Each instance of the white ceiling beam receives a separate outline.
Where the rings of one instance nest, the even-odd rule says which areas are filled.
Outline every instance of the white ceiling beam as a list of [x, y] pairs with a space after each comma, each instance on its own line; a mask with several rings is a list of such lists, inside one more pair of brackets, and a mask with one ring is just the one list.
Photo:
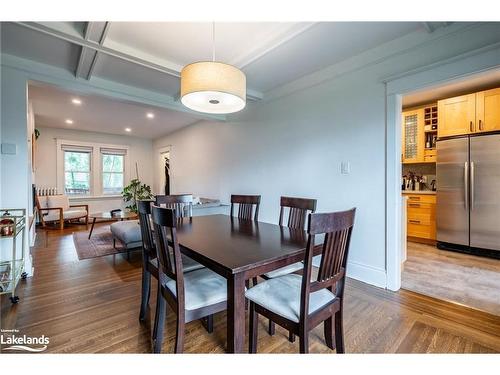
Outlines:
[[[151, 61], [153, 56], [148, 56], [140, 52], [115, 43], [104, 43], [111, 22], [89, 22], [85, 30], [83, 37], [75, 34], [71, 34], [61, 30], [60, 28], [53, 28], [45, 24], [33, 22], [18, 22], [18, 24], [25, 27], [66, 41], [82, 47], [82, 49], [75, 72], [75, 76], [89, 80], [91, 76], [97, 60], [100, 54], [105, 54], [126, 61], [176, 77], [180, 77], [180, 73], [182, 66], [166, 60], [162, 60], [160, 64]], [[247, 89], [247, 99], [256, 101], [263, 99], [263, 93], [252, 89]], [[91, 35], [95, 35], [95, 28], [102, 28], [102, 33], [99, 42], [91, 39]], [[275, 48], [282, 43], [274, 43]], [[269, 47], [265, 52], [258, 57], [270, 51]]]
[[[75, 77], [90, 80], [92, 73], [98, 57], [98, 52], [96, 49], [85, 46], [81, 46], [81, 50], [75, 71]], [[84, 32], [83, 39], [86, 41], [91, 41], [97, 43], [102, 46], [109, 27], [109, 22], [87, 22]]]
[[143, 59], [139, 57], [128, 54], [115, 49], [110, 48], [100, 44], [84, 38], [62, 32], [59, 30], [34, 22], [18, 22], [19, 25], [35, 30], [83, 47], [87, 47], [95, 50], [98, 52], [146, 67], [155, 70], [178, 77], [180, 76], [180, 71], [177, 64], [171, 63], [170, 65], [175, 66], [175, 68], [164, 65], [159, 65]]

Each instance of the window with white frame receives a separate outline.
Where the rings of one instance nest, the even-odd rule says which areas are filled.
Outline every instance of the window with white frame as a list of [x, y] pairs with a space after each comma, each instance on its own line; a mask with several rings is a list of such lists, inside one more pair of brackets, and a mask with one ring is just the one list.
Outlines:
[[107, 195], [108, 196], [120, 195], [128, 178], [128, 171], [127, 146], [89, 143], [76, 141], [68, 141], [57, 139], [58, 158], [57, 181], [58, 190], [63, 192], [68, 195], [76, 197], [94, 197]]
[[102, 174], [102, 193], [106, 195], [110, 194], [114, 195], [119, 194], [122, 192], [124, 185], [124, 172], [125, 150], [109, 149], [105, 149], [101, 148]]
[[91, 167], [92, 153], [91, 149], [63, 147], [64, 159], [64, 192], [68, 195], [90, 195], [91, 191]]

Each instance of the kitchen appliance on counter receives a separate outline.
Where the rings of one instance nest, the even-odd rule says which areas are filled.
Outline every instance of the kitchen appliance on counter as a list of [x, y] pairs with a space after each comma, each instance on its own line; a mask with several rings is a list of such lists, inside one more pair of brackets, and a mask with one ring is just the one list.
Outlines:
[[439, 186], [437, 190], [437, 200], [436, 211], [438, 248], [459, 251], [498, 258], [500, 257], [500, 134], [491, 134], [437, 140], [437, 164], [436, 169]]

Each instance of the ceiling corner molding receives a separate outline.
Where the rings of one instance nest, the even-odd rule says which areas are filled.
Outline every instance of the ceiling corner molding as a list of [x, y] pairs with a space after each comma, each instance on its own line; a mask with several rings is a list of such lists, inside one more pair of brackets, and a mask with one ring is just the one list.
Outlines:
[[[424, 33], [416, 31], [361, 53], [348, 59], [334, 64], [273, 89], [264, 93], [266, 101], [272, 101], [292, 94], [324, 83], [340, 77], [347, 74], [355, 72], [367, 67], [381, 63], [391, 58], [402, 55], [410, 51], [441, 39], [445, 39], [451, 37], [455, 34], [480, 27], [485, 24], [476, 22], [474, 23], [455, 23], [446, 28], [441, 28], [432, 33]], [[398, 74], [387, 77], [382, 77], [381, 82], [385, 83], [387, 79], [391, 79]], [[404, 43], [399, 42], [404, 39]], [[399, 46], [394, 43], [403, 45]]]

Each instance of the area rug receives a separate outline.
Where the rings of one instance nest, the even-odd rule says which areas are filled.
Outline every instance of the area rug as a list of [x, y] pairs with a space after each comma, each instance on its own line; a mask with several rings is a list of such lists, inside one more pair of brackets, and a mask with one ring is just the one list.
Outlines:
[[122, 249], [119, 242], [117, 244], [117, 249], [113, 248], [113, 239], [109, 225], [95, 227], [90, 239], [88, 239], [88, 232], [84, 231], [73, 233], [73, 239], [77, 254], [80, 260], [93, 258], [126, 252], [125, 248]]

